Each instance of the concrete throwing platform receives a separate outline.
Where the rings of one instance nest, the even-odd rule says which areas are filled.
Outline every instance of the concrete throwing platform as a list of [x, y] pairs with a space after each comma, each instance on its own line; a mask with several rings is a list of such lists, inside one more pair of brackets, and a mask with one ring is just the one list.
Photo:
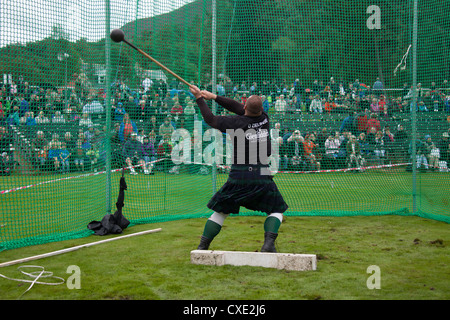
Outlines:
[[193, 250], [191, 253], [191, 263], [202, 265], [211, 265], [220, 266], [224, 265], [243, 266], [254, 266], [296, 271], [301, 271], [316, 270], [317, 264], [316, 255], [310, 254], [269, 253], [253, 252], [227, 251], [204, 250]]

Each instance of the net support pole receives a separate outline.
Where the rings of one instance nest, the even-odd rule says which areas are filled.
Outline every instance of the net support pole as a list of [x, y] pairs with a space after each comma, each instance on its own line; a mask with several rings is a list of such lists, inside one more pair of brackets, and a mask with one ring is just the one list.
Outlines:
[[412, 50], [412, 81], [413, 95], [411, 107], [411, 114], [412, 146], [412, 157], [411, 161], [412, 165], [412, 189], [413, 213], [417, 213], [417, 167], [416, 163], [417, 159], [416, 155], [417, 153], [416, 143], [417, 139], [417, 129], [416, 125], [417, 117], [416, 115], [417, 111], [417, 46], [418, 12], [418, 0], [414, 0], [413, 9]]
[[158, 228], [156, 229], [148, 230], [126, 235], [115, 237], [109, 238], [107, 239], [81, 245], [69, 248], [59, 250], [51, 252], [29, 257], [11, 261], [0, 263], [0, 268], [17, 264], [36, 260], [66, 253], [75, 251], [80, 249], [89, 247], [105, 243], [132, 237], [146, 234], [159, 232], [163, 228]]
[[105, 89], [106, 97], [105, 101], [106, 121], [106, 139], [105, 143], [106, 155], [106, 161], [105, 165], [106, 169], [105, 202], [105, 210], [107, 214], [111, 213], [111, 157], [112, 159], [111, 150], [111, 138], [110, 140], [111, 132], [111, 92], [110, 88], [111, 76], [110, 48], [111, 48], [110, 29], [110, 0], [105, 0], [105, 56], [106, 70]]
[[[212, 90], [215, 95], [217, 92], [217, 82], [216, 59], [216, 0], [212, 0]], [[217, 176], [216, 156], [218, 151], [217, 148], [215, 150], [215, 156], [213, 157], [212, 176], [212, 188], [213, 194], [216, 192], [217, 188], [216, 184]], [[213, 114], [216, 114], [216, 104], [214, 100], [210, 100], [212, 101], [212, 110]], [[216, 147], [218, 146], [217, 141], [216, 142]]]

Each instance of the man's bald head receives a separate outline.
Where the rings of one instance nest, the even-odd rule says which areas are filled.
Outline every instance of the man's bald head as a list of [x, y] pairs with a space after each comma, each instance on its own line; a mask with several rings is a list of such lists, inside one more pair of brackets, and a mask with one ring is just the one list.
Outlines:
[[262, 98], [257, 95], [251, 95], [247, 100], [245, 104], [246, 113], [249, 115], [259, 115], [261, 114], [263, 110], [262, 103]]

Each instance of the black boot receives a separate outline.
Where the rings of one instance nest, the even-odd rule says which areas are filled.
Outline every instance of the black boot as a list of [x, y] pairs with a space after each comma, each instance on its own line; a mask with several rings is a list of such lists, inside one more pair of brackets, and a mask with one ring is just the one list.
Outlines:
[[277, 251], [275, 247], [275, 241], [278, 235], [278, 233], [269, 232], [265, 232], [264, 237], [264, 243], [261, 249], [261, 252], [272, 252], [276, 253]]
[[199, 246], [198, 246], [197, 250], [208, 250], [210, 244], [212, 240], [212, 239], [207, 238], [202, 235]]

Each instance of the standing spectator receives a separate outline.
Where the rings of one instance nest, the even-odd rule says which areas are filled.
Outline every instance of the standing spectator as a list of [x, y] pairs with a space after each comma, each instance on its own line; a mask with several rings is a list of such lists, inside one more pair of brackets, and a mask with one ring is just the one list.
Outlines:
[[268, 113], [269, 111], [270, 105], [268, 100], [267, 100], [265, 95], [262, 95], [261, 97], [263, 105], [263, 108], [264, 112]]
[[394, 155], [398, 155], [402, 158], [406, 156], [408, 143], [408, 136], [404, 128], [400, 123], [397, 127], [397, 131], [394, 135], [394, 144], [393, 148], [394, 152]]
[[439, 148], [440, 152], [440, 159], [447, 162], [447, 167], [450, 167], [450, 148], [449, 134], [446, 132], [444, 132], [440, 141], [438, 142], [437, 147]]
[[395, 142], [394, 135], [391, 133], [390, 128], [389, 126], [385, 126], [385, 127], [383, 130], [383, 137], [385, 148], [386, 151], [389, 156], [392, 154], [393, 154], [395, 145], [394, 142]]
[[156, 154], [154, 145], [153, 141], [150, 140], [146, 135], [143, 139], [142, 148], [142, 158], [144, 162], [144, 174], [154, 174], [152, 171], [153, 166], [152, 162], [156, 160]]
[[342, 133], [344, 131], [348, 131], [354, 134], [355, 132], [356, 134], [357, 127], [356, 122], [357, 124], [357, 114], [358, 113], [351, 111], [348, 116], [344, 119], [340, 127], [340, 130], [338, 130]]
[[134, 166], [138, 164], [142, 167], [145, 165], [144, 161], [142, 158], [142, 145], [137, 139], [137, 134], [134, 132], [131, 133], [131, 138], [127, 140], [124, 146], [124, 155], [126, 164], [130, 167], [130, 173], [133, 175], [137, 175], [137, 173], [134, 168]]

